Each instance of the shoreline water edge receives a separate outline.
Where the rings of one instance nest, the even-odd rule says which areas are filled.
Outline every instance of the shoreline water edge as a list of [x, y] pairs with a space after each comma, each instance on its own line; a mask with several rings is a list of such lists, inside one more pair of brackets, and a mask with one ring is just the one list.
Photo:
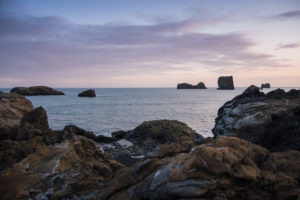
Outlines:
[[1, 199], [160, 199], [293, 199], [300, 199], [300, 90], [293, 89], [287, 92], [281, 89], [274, 90], [265, 94], [257, 87], [252, 85], [240, 94], [224, 104], [218, 111], [213, 130], [213, 137], [204, 137], [194, 131], [186, 124], [180, 121], [167, 119], [146, 121], [132, 130], [112, 132], [111, 137], [95, 134], [74, 125], [65, 126], [62, 130], [52, 130], [49, 126], [47, 114], [43, 107], [34, 108], [31, 101], [19, 94], [0, 92], [0, 189]]

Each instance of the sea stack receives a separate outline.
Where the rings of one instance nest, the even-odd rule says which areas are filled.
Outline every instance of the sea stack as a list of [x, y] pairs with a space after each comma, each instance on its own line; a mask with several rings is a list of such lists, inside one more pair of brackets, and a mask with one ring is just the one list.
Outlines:
[[32, 87], [15, 87], [11, 89], [10, 93], [15, 93], [20, 95], [29, 96], [46, 95], [64, 95], [64, 93], [60, 91], [56, 90], [46, 86], [34, 86]]
[[95, 90], [91, 89], [84, 91], [78, 94], [79, 97], [96, 97]]
[[177, 89], [207, 89], [204, 83], [203, 82], [199, 82], [197, 85], [193, 85], [186, 83], [180, 83], [177, 85]]
[[260, 85], [262, 86], [260, 88], [261, 90], [265, 88], [270, 88], [270, 86], [271, 88], [270, 83], [265, 83]]
[[222, 76], [218, 78], [218, 86], [219, 88], [217, 89], [222, 90], [232, 90], [234, 89], [233, 78], [232, 76]]

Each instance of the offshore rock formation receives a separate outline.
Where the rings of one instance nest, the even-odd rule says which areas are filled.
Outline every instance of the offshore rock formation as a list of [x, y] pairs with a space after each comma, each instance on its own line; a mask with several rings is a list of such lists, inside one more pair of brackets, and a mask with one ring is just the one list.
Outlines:
[[166, 145], [161, 146], [156, 157], [146, 159], [130, 168], [126, 168], [120, 171], [107, 185], [103, 190], [95, 195], [100, 199], [107, 199], [111, 200], [124, 199], [147, 199], [151, 200], [160, 199], [203, 199], [207, 200], [212, 199], [256, 199], [260, 200], [269, 199], [296, 199], [300, 197], [300, 187], [299, 183], [300, 173], [300, 153], [297, 151], [289, 151], [281, 153], [270, 153], [267, 149], [238, 138], [220, 136], [216, 139], [207, 139], [202, 145], [194, 146], [186, 144], [184, 141], [179, 141], [176, 147], [172, 148]]
[[231, 76], [222, 76], [218, 78], [218, 89], [221, 90], [233, 90], [234, 88], [233, 77]]
[[261, 89], [268, 88], [272, 87], [270, 85], [270, 83], [264, 83], [266, 84], [261, 84], [260, 90]]
[[79, 97], [96, 97], [96, 95], [95, 90], [91, 89], [84, 91], [78, 94]]
[[10, 93], [15, 93], [20, 95], [29, 96], [46, 95], [64, 95], [64, 93], [60, 91], [58, 91], [46, 86], [35, 86], [31, 87], [16, 87], [12, 89], [11, 89]]
[[193, 85], [186, 83], [180, 83], [177, 85], [177, 89], [207, 89], [204, 83], [203, 82], [199, 82], [197, 85]]
[[290, 90], [288, 93], [281, 89], [274, 90], [266, 94], [260, 92], [258, 87], [254, 86], [251, 86], [245, 90], [243, 94], [237, 96], [230, 101], [226, 102], [219, 110], [215, 126], [212, 133], [216, 136], [224, 135], [227, 136], [233, 136], [241, 138], [263, 146], [273, 151], [282, 151], [290, 149], [300, 150], [300, 90]]

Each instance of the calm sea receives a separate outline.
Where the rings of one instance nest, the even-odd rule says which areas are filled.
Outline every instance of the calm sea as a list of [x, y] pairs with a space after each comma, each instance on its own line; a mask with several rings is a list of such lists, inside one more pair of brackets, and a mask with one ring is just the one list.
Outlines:
[[[73, 124], [85, 129], [92, 131], [96, 134], [100, 134], [108, 136], [114, 131], [121, 130], [131, 130], [140, 124], [144, 121], [162, 119], [174, 119], [184, 122], [193, 129], [204, 136], [212, 136], [211, 130], [214, 125], [214, 120], [217, 115], [218, 108], [222, 106], [226, 101], [243, 92], [246, 88], [237, 88], [234, 90], [216, 90], [216, 88], [210, 88], [206, 90], [178, 90], [174, 88], [95, 88], [97, 98], [78, 98], [77, 94], [86, 89], [80, 88], [56, 88], [67, 95], [61, 96], [33, 96], [27, 97], [35, 107], [39, 106], [43, 106], [47, 112], [50, 126], [53, 129], [61, 129], [66, 125]], [[9, 92], [9, 89], [0, 89], [5, 92]], [[271, 90], [269, 89], [263, 91], [266, 92]]]

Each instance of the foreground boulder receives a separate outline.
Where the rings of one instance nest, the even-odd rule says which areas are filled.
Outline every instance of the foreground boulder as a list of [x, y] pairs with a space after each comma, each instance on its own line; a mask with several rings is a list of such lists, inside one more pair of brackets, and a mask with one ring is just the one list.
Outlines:
[[207, 89], [204, 83], [203, 82], [199, 82], [197, 85], [193, 85], [186, 83], [180, 83], [177, 85], [177, 89]]
[[96, 95], [95, 90], [90, 89], [85, 91], [84, 91], [78, 94], [79, 97], [96, 97]]
[[281, 89], [274, 90], [266, 94], [260, 92], [258, 87], [254, 86], [250, 86], [240, 95], [227, 102], [219, 109], [218, 114], [213, 132], [214, 136], [219, 136], [223, 135], [228, 136], [233, 136], [241, 138], [263, 146], [273, 151], [282, 151], [292, 149], [300, 151], [300, 90], [290, 90], [288, 93]]
[[272, 87], [270, 85], [270, 83], [264, 83], [266, 84], [261, 84], [260, 90], [261, 89], [268, 88]]
[[[99, 190], [105, 182], [111, 179], [117, 171], [123, 167], [123, 165], [115, 161], [107, 154], [101, 151], [94, 140], [89, 139], [89, 134], [81, 134], [82, 132], [70, 127], [65, 130], [59, 131], [54, 131], [49, 128], [46, 111], [41, 107], [33, 109], [31, 103], [22, 96], [15, 94], [6, 94], [0, 103], [0, 107], [6, 107], [8, 110], [0, 110], [0, 117], [3, 122], [8, 111], [12, 112], [16, 111], [16, 120], [9, 124], [9, 122], [3, 123], [3, 126], [8, 125], [0, 133], [7, 136], [0, 138], [0, 187], [1, 199], [80, 199], [84, 198], [89, 199], [93, 197], [93, 193]], [[28, 111], [19, 120], [19, 113], [24, 106]]]
[[187, 145], [184, 141], [180, 141], [175, 148], [171, 149], [167, 154], [159, 152], [169, 149], [168, 145], [162, 145], [156, 157], [146, 159], [130, 168], [125, 169], [116, 174], [106, 187], [95, 195], [100, 199], [107, 199], [111, 200], [124, 199], [133, 199], [131, 200], [146, 199], [152, 200], [159, 199], [224, 199], [255, 199], [259, 200], [270, 199], [300, 199], [300, 187], [299, 183], [300, 173], [300, 153], [297, 151], [290, 151], [279, 153], [270, 153], [267, 149], [238, 138], [220, 136], [216, 139], [208, 139], [201, 145], [195, 146]]
[[32, 103], [27, 99], [23, 96], [17, 94], [13, 94], [1, 93], [0, 95], [0, 135], [4, 134], [1, 130], [7, 128], [11, 128], [19, 124], [22, 118], [25, 113], [31, 111], [33, 108]]
[[15, 93], [20, 95], [29, 96], [46, 95], [64, 95], [64, 93], [60, 91], [58, 91], [49, 87], [45, 86], [34, 86], [32, 87], [16, 87], [12, 89], [11, 89], [10, 93]]
[[218, 78], [218, 89], [223, 90], [233, 90], [234, 88], [233, 77], [231, 76], [222, 76]]

